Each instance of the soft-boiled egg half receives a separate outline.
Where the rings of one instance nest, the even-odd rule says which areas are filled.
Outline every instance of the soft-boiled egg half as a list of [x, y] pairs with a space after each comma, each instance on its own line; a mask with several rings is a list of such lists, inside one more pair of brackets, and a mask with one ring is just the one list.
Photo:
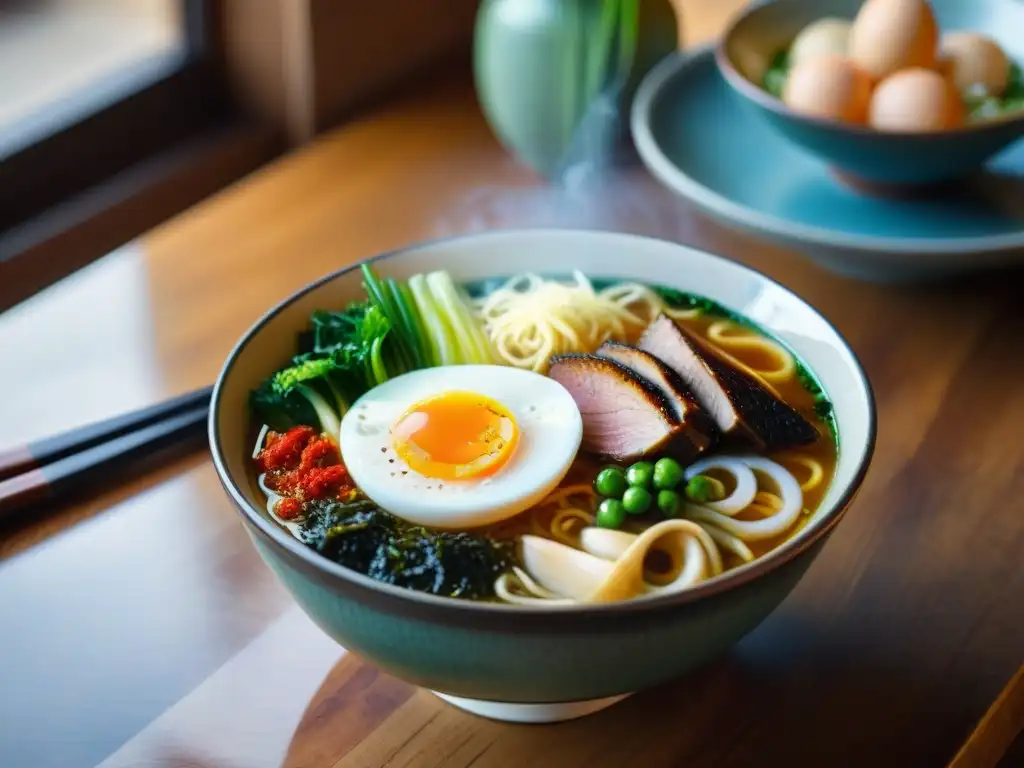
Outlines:
[[572, 396], [557, 382], [539, 373], [496, 365], [466, 365], [424, 369], [404, 374], [370, 390], [354, 403], [342, 420], [340, 438], [341, 456], [355, 484], [378, 506], [411, 523], [441, 529], [463, 529], [493, 524], [508, 519], [538, 503], [560, 484], [577, 454], [582, 436], [582, 418]]

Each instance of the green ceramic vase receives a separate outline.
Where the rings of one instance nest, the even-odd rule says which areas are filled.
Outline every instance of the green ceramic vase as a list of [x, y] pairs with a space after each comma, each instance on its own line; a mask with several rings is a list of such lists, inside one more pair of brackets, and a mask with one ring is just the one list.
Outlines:
[[474, 48], [474, 66], [477, 94], [483, 110], [497, 137], [510, 152], [551, 180], [559, 178], [571, 167], [583, 164], [599, 167], [615, 160], [628, 134], [629, 105], [642, 77], [659, 61], [678, 48], [678, 25], [673, 4], [667, 0], [483, 0], [477, 18]]

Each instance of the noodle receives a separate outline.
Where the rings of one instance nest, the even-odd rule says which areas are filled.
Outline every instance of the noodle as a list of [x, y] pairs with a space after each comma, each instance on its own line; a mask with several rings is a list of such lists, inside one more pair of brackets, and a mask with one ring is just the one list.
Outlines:
[[[557, 511], [550, 523], [550, 533], [552, 538], [568, 545], [575, 545], [579, 537], [579, 530], [576, 531], [576, 535], [572, 535], [573, 529], [594, 525], [595, 520], [594, 516], [582, 510], [573, 508], [566, 508]], [[577, 525], [582, 522], [582, 526]]]
[[[788, 470], [774, 462], [759, 456], [750, 455], [738, 458], [751, 470], [770, 479], [776, 486], [777, 494], [763, 494], [760, 504], [756, 502], [747, 508], [762, 513], [761, 519], [746, 520], [724, 514], [706, 506], [684, 503], [684, 517], [697, 522], [714, 525], [746, 542], [756, 541], [773, 538], [787, 532], [800, 516], [803, 509], [803, 493], [798, 482]], [[773, 508], [776, 502], [767, 500], [776, 496], [780, 502], [778, 508]], [[765, 517], [764, 511], [770, 511]]]
[[595, 517], [592, 511], [596, 504], [597, 495], [590, 484], [572, 484], [555, 489], [529, 512], [529, 529], [535, 535], [553, 539], [569, 546], [576, 546], [577, 535], [574, 534], [574, 529], [595, 524]]
[[[722, 558], [715, 541], [700, 525], [688, 520], [667, 520], [651, 526], [639, 535], [592, 527], [582, 529], [580, 549], [537, 536], [525, 536], [521, 539], [523, 570], [538, 589], [534, 589], [516, 572], [517, 583], [503, 574], [495, 583], [498, 596], [511, 595], [517, 603], [529, 596], [515, 594], [515, 586], [539, 598], [546, 592], [577, 602], [607, 602], [628, 599], [647, 593], [680, 591], [723, 571]], [[647, 564], [647, 556], [654, 551], [666, 554], [672, 566], [667, 574], [652, 573]]]
[[[758, 455], [719, 456], [705, 458], [688, 467], [684, 476], [689, 478], [709, 470], [727, 472], [735, 481], [728, 498], [702, 505], [683, 502], [683, 519], [670, 519], [642, 528], [640, 520], [616, 530], [596, 527], [594, 509], [598, 496], [590, 485], [571, 484], [556, 489], [528, 513], [532, 535], [521, 537], [523, 573], [503, 574], [495, 584], [495, 594], [518, 604], [556, 599], [577, 602], [600, 602], [627, 599], [643, 594], [684, 589], [724, 572], [722, 552], [729, 552], [744, 563], [757, 557], [747, 542], [767, 541], [797, 529], [805, 522], [803, 489], [791, 472], [779, 464]], [[668, 570], [653, 570], [647, 558], [656, 552], [669, 562]], [[762, 480], [768, 481], [768, 488], [759, 487]], [[801, 455], [799, 463], [809, 466]]]
[[[792, 355], [778, 343], [750, 331], [735, 323], [725, 320], [713, 322], [706, 330], [706, 337], [718, 347], [720, 352], [733, 362], [740, 362], [742, 366], [754, 372], [762, 379], [768, 382], [786, 382], [796, 375], [796, 363]], [[778, 363], [777, 367], [767, 369], [754, 366], [744, 361], [737, 360], [731, 352], [736, 352], [758, 350]]]
[[598, 292], [581, 272], [575, 271], [571, 283], [547, 280], [530, 273], [514, 277], [475, 304], [487, 335], [502, 360], [511, 366], [545, 372], [551, 355], [573, 352], [593, 352], [606, 340], [626, 341], [638, 333], [662, 311], [677, 320], [696, 317], [701, 311], [672, 309], [651, 289], [638, 283], [619, 283]]
[[821, 463], [817, 460], [811, 457], [801, 454], [780, 457], [780, 462], [798, 465], [809, 470], [810, 474], [808, 478], [801, 483], [801, 490], [806, 493], [815, 489], [822, 484], [825, 476], [825, 470]]
[[751, 549], [739, 538], [715, 526], [703, 524], [702, 526], [711, 538], [720, 547], [725, 550], [731, 552], [745, 562], [749, 562], [754, 560], [755, 556]]
[[593, 500], [596, 500], [597, 495], [590, 483], [586, 484], [575, 484], [564, 486], [557, 488], [553, 491], [538, 504], [539, 507], [548, 506], [554, 504], [558, 504], [560, 508], [565, 508], [576, 505], [570, 503], [569, 499], [574, 496], [580, 496], [584, 497], [592, 504]]
[[[633, 282], [618, 283], [597, 291], [585, 275], [575, 270], [571, 283], [547, 280], [531, 273], [516, 276], [475, 304], [487, 336], [502, 361], [512, 366], [542, 372], [546, 371], [551, 355], [568, 353], [592, 353], [606, 340], [626, 342], [643, 330], [661, 312], [676, 320], [695, 319], [702, 311], [698, 309], [681, 310], [668, 307], [652, 288]], [[790, 381], [796, 374], [796, 360], [783, 346], [727, 320], [718, 320], [708, 326], [705, 336], [726, 360], [760, 379], [773, 394], [779, 396], [772, 384]], [[775, 365], [769, 368], [755, 366], [742, 359], [743, 353], [756, 350], [773, 361]]]
[[558, 606], [574, 603], [572, 599], [562, 598], [537, 584], [526, 572], [516, 566], [510, 571], [503, 574], [496, 580], [494, 587], [496, 596], [508, 603], [519, 605], [535, 605]]
[[752, 513], [753, 511], [763, 517], [770, 517], [775, 514], [783, 508], [784, 504], [783, 500], [778, 496], [769, 492], [763, 491], [758, 491], [755, 495], [753, 502], [748, 508]]

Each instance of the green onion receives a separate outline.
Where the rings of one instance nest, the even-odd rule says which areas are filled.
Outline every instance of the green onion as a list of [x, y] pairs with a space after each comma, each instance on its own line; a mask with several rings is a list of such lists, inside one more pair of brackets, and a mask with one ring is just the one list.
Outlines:
[[454, 364], [473, 363], [471, 351], [467, 354], [467, 348], [465, 339], [454, 317], [446, 304], [444, 280], [439, 271], [425, 275], [427, 289], [433, 310], [440, 326], [444, 329], [444, 334], [449, 341], [453, 352]]
[[473, 308], [471, 300], [462, 286], [455, 282], [446, 272], [445, 274], [453, 293], [453, 300], [457, 302], [464, 325], [470, 332], [477, 350], [477, 363], [482, 364], [492, 364], [496, 358], [490, 340], [485, 331], [482, 323]]
[[423, 367], [433, 367], [437, 364], [432, 344], [424, 326], [423, 321], [410, 288], [407, 284], [401, 284], [397, 287], [401, 295], [402, 303], [409, 315], [414, 335], [419, 349]]
[[407, 371], [414, 367], [413, 354], [404, 335], [401, 318], [398, 310], [391, 300], [386, 287], [382, 284], [369, 264], [363, 263], [362, 268], [364, 279], [364, 285], [371, 302], [379, 306], [390, 324], [393, 341], [394, 355], [397, 366], [396, 371]]
[[470, 308], [469, 302], [447, 272], [439, 271], [427, 275], [427, 283], [436, 306], [439, 307], [460, 351], [461, 362], [467, 363], [486, 364], [493, 362], [490, 345], [480, 324]]
[[423, 357], [422, 347], [416, 329], [416, 322], [411, 313], [416, 309], [407, 306], [398, 283], [390, 279], [384, 282], [389, 298], [397, 312], [401, 326], [401, 331], [406, 341], [411, 355], [413, 367], [417, 369], [426, 367]]
[[409, 279], [408, 284], [434, 350], [434, 359], [437, 365], [453, 365], [460, 363], [458, 348], [453, 339], [447, 323], [437, 307], [430, 292], [425, 275], [416, 275]]
[[371, 347], [370, 360], [372, 371], [376, 384], [381, 384], [388, 380], [388, 372], [382, 357], [382, 349], [383, 337], [378, 337], [374, 339]]

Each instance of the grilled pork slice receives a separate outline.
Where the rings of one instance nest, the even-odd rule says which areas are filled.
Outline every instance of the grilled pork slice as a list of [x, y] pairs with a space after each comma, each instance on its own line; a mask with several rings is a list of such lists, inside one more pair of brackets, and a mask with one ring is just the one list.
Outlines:
[[655, 452], [675, 453], [680, 427], [670, 406], [660, 392], [649, 382], [613, 360], [593, 355], [567, 354], [552, 357], [548, 375], [564, 386], [574, 399], [582, 415], [583, 427], [583, 448], [589, 452], [617, 461], [630, 461]]
[[689, 451], [679, 445], [678, 451], [694, 457], [709, 447], [718, 431], [714, 422], [702, 409], [691, 392], [677, 374], [656, 357], [629, 345], [608, 341], [599, 348], [596, 354], [619, 363], [654, 386], [669, 405], [680, 427], [679, 440], [690, 443]]
[[662, 313], [646, 329], [637, 346], [642, 350], [656, 357], [678, 374], [694, 394], [698, 402], [710, 416], [724, 436], [735, 442], [765, 450], [775, 450], [811, 443], [818, 439], [819, 433], [801, 414], [777, 397], [752, 375], [739, 369], [724, 359], [707, 344]]

